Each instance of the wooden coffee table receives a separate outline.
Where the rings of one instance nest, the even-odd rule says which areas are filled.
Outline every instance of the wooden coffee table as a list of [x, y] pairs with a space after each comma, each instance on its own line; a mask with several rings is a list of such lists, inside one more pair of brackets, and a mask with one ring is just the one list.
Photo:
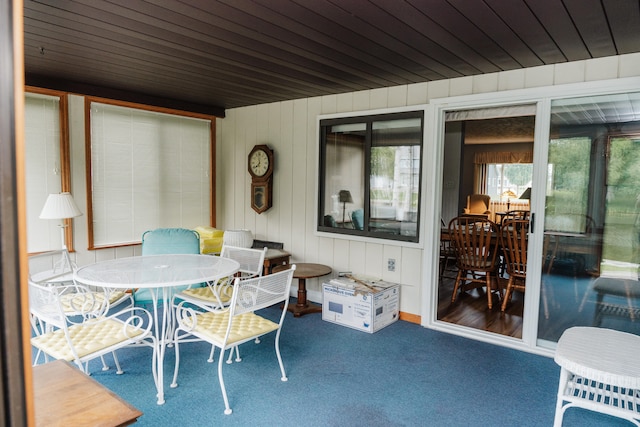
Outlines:
[[[298, 279], [298, 290], [297, 303], [288, 305], [287, 310], [293, 313], [294, 317], [299, 317], [308, 313], [322, 313], [322, 307], [316, 304], [310, 303], [307, 300], [306, 279], [322, 277], [331, 273], [332, 271], [331, 267], [322, 264], [306, 263], [295, 263], [296, 267], [293, 277]], [[273, 268], [273, 272], [283, 271], [290, 268], [290, 265], [278, 265]]]
[[35, 408], [35, 427], [70, 426], [125, 426], [136, 422], [137, 418], [143, 414], [137, 409], [95, 380], [67, 362], [62, 360], [57, 360], [33, 368], [33, 384]]

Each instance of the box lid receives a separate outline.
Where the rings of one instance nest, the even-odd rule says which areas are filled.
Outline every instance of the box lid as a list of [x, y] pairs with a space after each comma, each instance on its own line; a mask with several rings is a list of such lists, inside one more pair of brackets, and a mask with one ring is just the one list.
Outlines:
[[374, 294], [384, 290], [398, 285], [398, 284], [381, 280], [366, 276], [358, 275], [351, 275], [348, 277], [340, 277], [329, 280], [329, 284], [342, 288], [354, 290], [355, 293], [370, 293]]

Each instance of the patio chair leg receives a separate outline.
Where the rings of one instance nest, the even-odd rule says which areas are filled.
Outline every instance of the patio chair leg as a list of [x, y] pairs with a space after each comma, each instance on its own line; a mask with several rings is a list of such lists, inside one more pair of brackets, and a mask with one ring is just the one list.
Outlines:
[[104, 356], [100, 356], [100, 358], [102, 362], [103, 368], [102, 366], [102, 371], [106, 371], [109, 370], [109, 366], [106, 363]]
[[121, 368], [120, 364], [115, 351], [113, 352], [112, 353], [113, 357], [116, 367], [116, 373], [119, 375], [124, 373], [124, 372]]
[[[225, 349], [221, 349], [221, 353], [219, 358], [218, 367], [218, 376], [222, 394], [225, 405], [225, 412], [224, 410], [225, 415], [229, 415], [232, 413], [232, 409], [230, 408], [227, 395], [223, 377], [222, 372], [223, 362]], [[233, 348], [231, 348], [230, 351], [233, 352]]]
[[227, 364], [231, 364], [233, 362], [232, 358], [234, 350], [235, 350], [236, 354], [236, 358], [235, 360], [236, 362], [240, 362], [243, 360], [240, 358], [239, 351], [239, 346], [236, 346], [231, 349], [228, 357]]
[[281, 381], [285, 382], [288, 381], [282, 359], [279, 346], [280, 330], [278, 330], [275, 340], [275, 349], [278, 361], [282, 376], [281, 377]]

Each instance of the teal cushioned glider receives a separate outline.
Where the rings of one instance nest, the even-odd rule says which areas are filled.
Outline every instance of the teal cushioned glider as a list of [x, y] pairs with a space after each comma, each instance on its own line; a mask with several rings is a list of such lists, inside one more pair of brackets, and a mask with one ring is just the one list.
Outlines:
[[[193, 230], [181, 228], [160, 228], [158, 229], [146, 231], [142, 236], [142, 256], [150, 255], [171, 254], [200, 254], [200, 239], [198, 233]], [[149, 304], [152, 302], [149, 289], [139, 289], [134, 292], [134, 301], [138, 304]], [[177, 293], [187, 288], [189, 286], [181, 286], [172, 289], [172, 293]], [[202, 284], [197, 285], [202, 287]]]

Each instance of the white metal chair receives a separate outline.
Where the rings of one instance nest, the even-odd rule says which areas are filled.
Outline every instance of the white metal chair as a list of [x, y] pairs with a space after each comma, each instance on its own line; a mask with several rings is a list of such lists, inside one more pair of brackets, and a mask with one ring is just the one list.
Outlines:
[[[85, 315], [89, 308], [93, 310], [101, 309], [108, 310], [118, 308], [133, 307], [133, 299], [131, 294], [119, 290], [102, 288], [97, 290], [90, 290], [84, 287], [82, 292], [78, 293], [79, 287], [74, 284], [73, 275], [76, 268], [66, 248], [33, 255], [29, 257], [29, 282], [43, 286], [62, 286], [58, 296], [60, 305], [67, 319]], [[48, 323], [31, 315], [31, 324], [35, 335], [41, 335], [56, 328], [60, 328], [61, 324]], [[38, 364], [42, 352], [38, 351], [33, 361], [34, 365]], [[109, 369], [105, 359], [101, 357], [104, 371]], [[45, 352], [45, 362], [49, 360]], [[89, 291], [92, 295], [83, 295]], [[80, 304], [79, 298], [83, 300], [83, 304]], [[91, 307], [86, 306], [90, 302]]]
[[[71, 260], [69, 253], [66, 249], [62, 249], [31, 255], [29, 258], [29, 280], [34, 283], [44, 285], [61, 285], [73, 283], [73, 276], [76, 266]], [[125, 303], [127, 307], [133, 306], [133, 298], [131, 294], [120, 290], [101, 288], [94, 297], [98, 300], [106, 300], [110, 308], [114, 308]], [[63, 308], [70, 310], [69, 305], [62, 301]], [[65, 313], [69, 316], [75, 315], [71, 310]]]
[[[109, 353], [113, 353], [118, 375], [123, 372], [114, 351], [132, 344], [149, 346], [156, 352], [155, 338], [152, 334], [152, 320], [149, 312], [141, 308], [130, 307], [108, 316], [104, 315], [109, 309], [109, 303], [95, 297], [100, 294], [75, 283], [70, 285], [48, 286], [29, 282], [29, 294], [30, 312], [35, 322], [41, 322], [48, 326], [31, 338], [31, 343], [38, 351], [54, 358], [74, 362], [83, 372], [88, 373], [88, 362]], [[62, 300], [77, 314], [69, 317], [63, 306]], [[154, 361], [152, 368], [154, 377], [157, 382], [157, 367]]]
[[[202, 306], [222, 308], [228, 305], [232, 297], [233, 289], [233, 278], [227, 277], [213, 283], [209, 283], [207, 287], [193, 287], [185, 290], [175, 295], [173, 304], [177, 306], [181, 300], [193, 304], [197, 306]], [[236, 276], [244, 279], [262, 276], [265, 256], [268, 248], [256, 249], [223, 245], [220, 256], [237, 261], [241, 265]], [[212, 347], [208, 361], [211, 363], [214, 359], [215, 346]], [[236, 349], [236, 361], [240, 360], [238, 349]], [[232, 356], [233, 352], [231, 352], [227, 363], [232, 363]], [[188, 341], [196, 341], [196, 339], [191, 339]]]
[[[222, 350], [218, 362], [218, 377], [227, 415], [232, 413], [229, 403], [222, 373], [224, 352], [243, 343], [272, 332], [276, 332], [275, 341], [275, 350], [283, 381], [287, 380], [279, 346], [281, 330], [285, 317], [295, 264], [290, 269], [264, 276], [247, 279], [235, 278], [233, 295], [229, 306], [224, 309], [205, 307], [203, 312], [196, 311], [183, 301], [178, 306], [176, 313], [178, 324], [175, 334], [175, 352], [176, 358], [174, 375], [171, 388], [177, 387], [180, 357], [179, 348], [183, 337], [191, 335], [208, 342]], [[254, 312], [274, 305], [278, 305], [281, 312], [277, 323]]]
[[[178, 305], [180, 301], [186, 301], [199, 306], [205, 305], [206, 306], [223, 307], [228, 305], [231, 298], [232, 292], [233, 278], [224, 278], [214, 283], [210, 283], [205, 287], [189, 288], [177, 293], [174, 297], [174, 305]], [[220, 256], [225, 258], [229, 258], [237, 261], [240, 265], [238, 272], [238, 277], [247, 278], [261, 276], [263, 271], [264, 259], [266, 254], [267, 248], [259, 249], [245, 248], [223, 245]]]

